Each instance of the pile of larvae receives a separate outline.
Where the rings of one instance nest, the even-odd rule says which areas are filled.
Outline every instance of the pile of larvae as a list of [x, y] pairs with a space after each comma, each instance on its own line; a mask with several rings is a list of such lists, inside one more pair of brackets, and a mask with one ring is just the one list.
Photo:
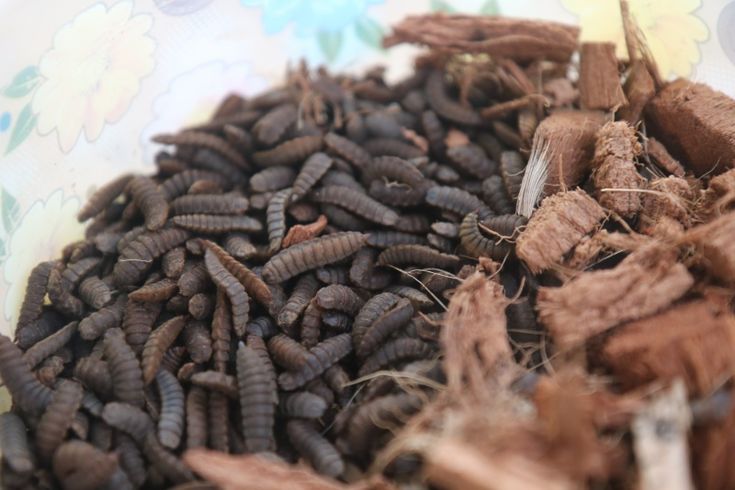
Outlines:
[[[486, 257], [503, 263], [501, 278], [508, 296], [516, 295], [525, 273], [514, 256], [514, 238], [526, 219], [513, 213], [526, 160], [518, 150], [524, 143], [524, 131], [507, 122], [486, 123], [470, 103], [459, 103], [459, 87], [443, 68], [424, 63], [408, 79], [389, 85], [377, 69], [360, 78], [304, 71], [291, 74], [286, 85], [249, 99], [228, 95], [208, 123], [153, 138], [167, 147], [156, 156], [156, 175], [124, 175], [99, 188], [78, 213], [81, 221], [90, 220], [85, 239], [67, 246], [60, 259], [39, 264], [32, 270], [14, 338], [0, 337], [0, 375], [12, 395], [13, 409], [0, 416], [4, 488], [126, 489], [171, 487], [197, 479], [180, 457], [189, 448], [205, 447], [228, 453], [260, 453], [292, 463], [305, 461], [318, 473], [346, 481], [358, 479], [398, 427], [432, 398], [429, 387], [405, 387], [401, 376], [443, 383], [438, 330], [452, 290]], [[507, 310], [521, 334], [515, 343], [538, 344], [539, 336], [529, 299], [522, 297]], [[393, 478], [415, 470], [417, 462], [407, 456], [394, 461], [386, 470]]]

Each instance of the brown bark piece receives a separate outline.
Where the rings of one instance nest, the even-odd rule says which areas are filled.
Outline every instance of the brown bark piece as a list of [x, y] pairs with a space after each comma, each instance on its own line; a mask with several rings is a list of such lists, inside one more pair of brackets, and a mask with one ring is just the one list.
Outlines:
[[556, 108], [574, 105], [579, 97], [579, 91], [568, 78], [554, 78], [544, 83], [543, 88], [543, 93], [547, 98], [551, 107]]
[[643, 61], [638, 60], [634, 62], [624, 86], [624, 92], [629, 104], [619, 110], [619, 117], [634, 126], [641, 120], [642, 114], [646, 105], [656, 93], [655, 84]]
[[735, 169], [731, 169], [711, 179], [702, 199], [700, 210], [701, 216], [706, 219], [714, 218], [723, 214], [732, 209], [735, 204]]
[[582, 108], [587, 109], [615, 110], [627, 104], [627, 101], [622, 89], [618, 69], [618, 61], [615, 55], [615, 43], [600, 43], [588, 42], [581, 45], [579, 87]]
[[646, 149], [650, 158], [652, 158], [657, 166], [675, 176], [682, 177], [685, 175], [685, 170], [681, 163], [671, 156], [671, 155], [663, 144], [653, 137], [649, 137], [647, 142]]
[[728, 285], [735, 285], [735, 212], [730, 212], [708, 223], [692, 228], [686, 236], [686, 240], [694, 244], [702, 255], [704, 265], [708, 272]]
[[584, 236], [591, 232], [604, 217], [605, 213], [602, 207], [582, 190], [576, 190], [556, 194], [544, 199], [539, 207], [531, 217], [524, 231], [520, 233], [516, 243], [516, 252], [519, 258], [525, 262], [533, 273], [538, 273], [560, 262], [565, 254], [571, 250]]
[[664, 143], [670, 152], [698, 175], [710, 172], [718, 174], [735, 165], [735, 101], [723, 93], [715, 90], [706, 85], [682, 79], [677, 79], [662, 90], [651, 100], [647, 108], [647, 115], [652, 133]]
[[441, 13], [435, 13], [408, 17], [393, 27], [393, 33], [383, 39], [383, 46], [389, 47], [405, 42], [425, 45], [437, 51], [466, 53], [483, 52], [495, 58], [507, 58], [522, 62], [540, 59], [561, 62], [568, 61], [577, 47], [578, 27], [552, 22], [505, 18], [490, 16], [448, 15]]
[[602, 362], [611, 369], [620, 382], [627, 388], [634, 388], [653, 381], [670, 382], [679, 377], [683, 380], [690, 396], [703, 396], [708, 394], [722, 382], [735, 374], [735, 358], [732, 354], [735, 349], [735, 318], [724, 305], [703, 299], [675, 306], [657, 315], [631, 322], [619, 328], [607, 341], [601, 351]]
[[556, 344], [562, 348], [571, 348], [582, 344], [590, 338], [618, 324], [652, 314], [664, 308], [682, 296], [693, 284], [693, 278], [682, 264], [676, 262], [676, 253], [657, 243], [651, 243], [634, 252], [614, 268], [583, 273], [558, 288], [540, 288], [537, 300], [537, 308], [541, 322], [550, 332]]
[[[735, 488], [735, 465], [731, 464], [733, 454], [735, 454], [735, 404], [732, 404], [726, 419], [722, 423], [710, 425], [695, 432], [692, 452], [694, 456], [698, 487], [701, 490], [726, 490]], [[730, 396], [735, 398], [735, 394], [731, 391]]]
[[571, 189], [580, 184], [589, 171], [589, 164], [593, 157], [596, 134], [606, 121], [603, 113], [591, 111], [560, 110], [545, 118], [537, 127], [534, 142], [549, 142], [548, 174], [544, 190], [546, 196], [562, 190]]
[[697, 195], [691, 188], [688, 181], [680, 177], [670, 176], [653, 180], [648, 183], [648, 192], [641, 195], [641, 209], [638, 226], [640, 232], [652, 235], [657, 226], [665, 216], [681, 224], [682, 228], [689, 228], [692, 224], [692, 208]]
[[596, 191], [596, 198], [602, 206], [615, 212], [625, 218], [633, 218], [639, 210], [641, 205], [641, 194], [638, 190], [644, 188], [646, 181], [637, 171], [635, 165], [635, 158], [641, 153], [641, 146], [638, 142], [634, 128], [623, 121], [609, 122], [598, 131], [595, 147], [592, 178]]
[[282, 245], [284, 249], [301, 242], [317, 237], [326, 227], [328, 223], [326, 216], [320, 215], [316, 221], [308, 224], [298, 224], [291, 226], [283, 240]]

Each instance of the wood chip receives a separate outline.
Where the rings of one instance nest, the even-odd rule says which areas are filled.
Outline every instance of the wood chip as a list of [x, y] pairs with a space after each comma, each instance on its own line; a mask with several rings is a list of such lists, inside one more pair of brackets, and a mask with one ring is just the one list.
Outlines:
[[682, 177], [685, 175], [685, 170], [681, 163], [671, 156], [671, 155], [663, 144], [653, 137], [649, 137], [646, 145], [646, 149], [649, 156], [655, 163], [658, 167], [675, 176]]
[[627, 104], [626, 98], [623, 92], [618, 71], [618, 61], [615, 55], [615, 43], [588, 42], [581, 45], [579, 87], [582, 108], [587, 109], [615, 110]]
[[688, 181], [680, 177], [670, 176], [666, 178], [654, 179], [648, 183], [647, 189], [652, 192], [647, 192], [641, 195], [641, 210], [638, 225], [639, 231], [653, 235], [657, 224], [665, 217], [670, 219], [680, 224], [682, 229], [688, 228], [692, 225], [693, 217], [693, 208], [696, 197], [696, 193], [690, 186]]
[[735, 349], [735, 318], [723, 304], [707, 299], [702, 299], [675, 306], [659, 314], [628, 323], [616, 330], [606, 342], [601, 351], [601, 359], [604, 365], [610, 368], [625, 388], [634, 388], [654, 381], [671, 382], [678, 378], [683, 380], [690, 396], [705, 396], [735, 373], [735, 357], [731, 354]]
[[676, 252], [655, 242], [645, 246], [634, 252], [614, 268], [582, 273], [559, 288], [541, 287], [536, 300], [541, 323], [547, 327], [559, 348], [572, 348], [580, 345], [590, 338], [618, 324], [652, 314], [668, 306], [689, 290], [694, 281], [684, 265], [677, 262]]
[[631, 125], [635, 126], [640, 122], [643, 111], [646, 105], [656, 93], [655, 84], [643, 61], [638, 60], [634, 62], [624, 86], [624, 92], [629, 104], [619, 110], [620, 119], [627, 121]]
[[290, 227], [282, 243], [282, 248], [287, 248], [298, 243], [317, 237], [326, 227], [328, 223], [326, 216], [320, 215], [316, 221], [308, 224], [296, 224]]
[[693, 228], [687, 233], [686, 241], [693, 243], [702, 255], [703, 259], [703, 264], [710, 274], [726, 284], [731, 285], [735, 284], [735, 212], [730, 212], [708, 223]]
[[731, 169], [711, 179], [707, 188], [703, 195], [700, 208], [700, 214], [703, 219], [710, 219], [721, 215], [732, 209], [735, 202], [735, 169]]
[[524, 261], [533, 273], [538, 273], [560, 262], [565, 254], [571, 250], [584, 236], [591, 232], [604, 217], [605, 213], [602, 207], [582, 190], [578, 190], [555, 194], [545, 199], [531, 217], [524, 231], [520, 233], [516, 243], [516, 253], [520, 259]]
[[735, 165], [735, 127], [732, 123], [735, 118], [735, 100], [707, 85], [679, 79], [669, 84], [650, 101], [647, 110], [647, 115], [650, 122], [649, 128], [656, 137], [665, 144], [669, 151], [697, 175], [712, 172], [718, 174]]
[[598, 132], [595, 147], [592, 178], [596, 190], [595, 195], [599, 204], [625, 218], [632, 218], [637, 214], [641, 206], [642, 193], [637, 192], [645, 187], [646, 180], [636, 171], [635, 160], [641, 151], [641, 146], [638, 142], [635, 129], [623, 121], [606, 123]]

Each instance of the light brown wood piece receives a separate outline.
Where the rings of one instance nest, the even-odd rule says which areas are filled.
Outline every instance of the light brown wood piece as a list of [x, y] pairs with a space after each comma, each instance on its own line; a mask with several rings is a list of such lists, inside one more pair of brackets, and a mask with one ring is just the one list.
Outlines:
[[653, 137], [649, 137], [646, 145], [646, 149], [648, 154], [660, 168], [678, 177], [683, 177], [685, 174], [685, 170], [681, 163], [673, 157], [671, 155], [663, 144]]
[[622, 120], [626, 121], [632, 125], [636, 125], [641, 119], [644, 108], [656, 92], [654, 81], [647, 69], [643, 60], [634, 62], [624, 85], [623, 89], [628, 102], [627, 106], [621, 108], [618, 114]]
[[604, 43], [588, 42], [581, 45], [579, 86], [582, 109], [616, 110], [620, 107], [627, 105], [627, 100], [621, 86], [618, 70], [618, 61], [615, 55], [615, 43]]

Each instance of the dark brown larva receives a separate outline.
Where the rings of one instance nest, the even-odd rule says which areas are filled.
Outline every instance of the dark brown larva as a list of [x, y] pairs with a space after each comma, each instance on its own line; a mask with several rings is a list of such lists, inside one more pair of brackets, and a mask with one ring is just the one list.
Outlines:
[[176, 449], [180, 443], [184, 428], [184, 412], [185, 408], [183, 388], [175, 376], [166, 370], [159, 370], [156, 375], [156, 381], [161, 401], [161, 408], [160, 417], [158, 421], [158, 438], [162, 445], [171, 449]]
[[91, 390], [104, 399], [109, 399], [112, 394], [112, 380], [107, 362], [92, 356], [87, 356], [78, 360], [74, 370], [74, 377], [80, 381], [87, 389]]
[[358, 169], [364, 169], [368, 167], [372, 159], [371, 155], [365, 149], [348, 139], [334, 133], [328, 133], [324, 138], [324, 143], [330, 151], [349, 162]]
[[286, 212], [298, 223], [310, 223], [317, 220], [319, 218], [320, 214], [319, 210], [316, 204], [304, 201], [298, 201], [290, 204]]
[[349, 334], [340, 334], [323, 341], [312, 348], [306, 357], [305, 363], [298, 371], [286, 372], [279, 375], [278, 382], [282, 389], [289, 391], [299, 388], [320, 375], [331, 366], [351, 352], [352, 346], [351, 338]]
[[212, 355], [214, 368], [218, 371], [225, 372], [229, 356], [232, 324], [230, 310], [226, 294], [223, 291], [219, 290], [216, 297], [215, 309], [213, 315], [211, 326], [212, 348]]
[[148, 283], [128, 294], [128, 298], [131, 300], [141, 302], [164, 302], [173, 296], [178, 290], [178, 285], [176, 280], [167, 277], [155, 282]]
[[2, 462], [16, 474], [30, 476], [35, 466], [35, 458], [29, 446], [27, 431], [23, 421], [19, 416], [12, 412], [0, 413], [0, 447], [2, 447]]
[[403, 214], [393, 227], [397, 230], [409, 233], [424, 233], [429, 230], [430, 223], [429, 218], [424, 214]]
[[227, 395], [229, 398], [236, 399], [238, 395], [238, 387], [236, 378], [232, 375], [228, 375], [222, 372], [214, 371], [204, 371], [195, 373], [191, 376], [190, 380], [193, 385], [200, 386], [209, 390], [213, 390]]
[[278, 106], [271, 110], [259, 119], [252, 128], [252, 133], [259, 144], [266, 146], [271, 146], [277, 143], [291, 126], [297, 121], [297, 109], [295, 105], [287, 103]]
[[97, 257], [87, 257], [77, 261], [69, 263], [63, 270], [61, 273], [61, 286], [65, 291], [70, 292], [74, 291], [84, 278], [97, 271], [101, 262], [101, 258]]
[[293, 417], [309, 419], [316, 419], [322, 416], [327, 408], [326, 402], [320, 397], [312, 393], [303, 391], [300, 391], [292, 393], [286, 394], [281, 394], [279, 401], [279, 408], [283, 415], [289, 417]]
[[22, 349], [27, 349], [37, 342], [50, 335], [67, 322], [60, 314], [53, 310], [45, 308], [38, 318], [20, 329], [16, 330], [16, 341], [18, 346]]
[[35, 372], [37, 379], [43, 384], [51, 388], [54, 387], [59, 376], [65, 368], [65, 359], [57, 355], [53, 355], [45, 359], [38, 367]]
[[189, 321], [183, 331], [183, 339], [189, 355], [193, 361], [199, 364], [205, 363], [212, 357], [212, 343], [209, 332], [208, 326], [203, 323]]
[[116, 400], [141, 408], [144, 404], [144, 386], [141, 368], [133, 350], [126, 342], [123, 332], [119, 329], [113, 328], [106, 331], [104, 338], [104, 353], [107, 360], [113, 385], [113, 395]]
[[146, 463], [140, 450], [137, 445], [131, 437], [124, 433], [118, 432], [115, 434], [116, 446], [116, 451], [118, 455], [119, 467], [127, 474], [128, 478], [136, 488], [142, 486], [146, 478]]
[[353, 391], [352, 387], [345, 385], [350, 382], [350, 377], [346, 370], [339, 364], [334, 364], [324, 372], [323, 377], [325, 382], [337, 397], [338, 402], [343, 408], [351, 402], [352, 392]]
[[118, 402], [105, 403], [101, 416], [105, 423], [118, 430], [123, 432], [133, 438], [138, 444], [142, 444], [145, 438], [147, 433], [151, 431], [153, 427], [153, 422], [150, 416], [140, 408], [126, 403]]
[[414, 309], [411, 303], [408, 299], [402, 298], [397, 302], [393, 308], [382, 314], [370, 324], [363, 334], [360, 342], [355, 349], [357, 356], [364, 358], [376, 350], [378, 346], [399, 329], [409, 322], [414, 313]]
[[241, 231], [244, 232], [258, 232], [262, 230], [263, 226], [261, 222], [250, 216], [238, 215], [221, 215], [199, 214], [186, 214], [172, 217], [173, 223], [180, 227], [194, 232], [208, 234], [218, 234]]
[[200, 148], [195, 151], [188, 162], [191, 166], [208, 171], [214, 172], [220, 174], [231, 186], [242, 184], [246, 181], [245, 175], [238, 166], [220, 154], [208, 148]]
[[506, 151], [501, 154], [500, 161], [500, 173], [507, 192], [514, 201], [517, 199], [525, 170], [525, 163], [521, 154], [515, 151]]
[[352, 174], [341, 170], [333, 169], [328, 171], [322, 178], [321, 183], [325, 186], [337, 185], [340, 186], [349, 187], [356, 191], [365, 193], [366, 189], [358, 182]]
[[195, 479], [194, 475], [182, 461], [162, 446], [153, 432], [148, 432], [143, 443], [143, 451], [145, 456], [152, 464], [156, 468], [162, 473], [164, 477], [174, 483], [184, 483]]
[[448, 95], [446, 90], [443, 71], [437, 70], [433, 70], [427, 79], [425, 88], [429, 104], [435, 113], [444, 118], [452, 122], [468, 126], [476, 126], [481, 124], [482, 120], [480, 116], [476, 111], [453, 100]]
[[300, 336], [302, 345], [307, 348], [311, 348], [317, 344], [321, 333], [322, 317], [323, 310], [317, 303], [316, 298], [312, 298], [305, 310], [304, 310], [301, 322]]
[[189, 298], [188, 304], [188, 310], [192, 317], [198, 320], [203, 320], [211, 316], [214, 309], [214, 302], [210, 295], [203, 293], [198, 293]]
[[52, 391], [38, 381], [31, 371], [31, 369], [23, 358], [23, 354], [18, 347], [6, 336], [0, 334], [0, 377], [13, 398], [13, 403], [25, 413], [36, 414], [43, 412], [51, 400]]
[[419, 310], [431, 307], [435, 304], [431, 298], [421, 291], [410, 286], [398, 285], [392, 285], [386, 288], [386, 291], [410, 300], [414, 306], [415, 309]]
[[[161, 311], [162, 307], [160, 303], [145, 303], [133, 301], [128, 301], [124, 310], [122, 322], [122, 328], [125, 334], [126, 341], [135, 354], [140, 354], [153, 326]], [[80, 331], [82, 326], [80, 324]]]
[[65, 490], [95, 490], [103, 487], [112, 477], [117, 467], [117, 459], [114, 454], [101, 451], [90, 444], [83, 441], [74, 440], [62, 444], [53, 456], [53, 472]]
[[41, 315], [45, 296], [47, 291], [47, 287], [49, 276], [55, 265], [55, 261], [47, 261], [40, 263], [33, 268], [29, 276], [24, 298], [22, 303], [17, 322], [16, 332], [35, 320]]
[[484, 179], [498, 172], [498, 167], [496, 162], [488, 158], [481, 147], [471, 143], [467, 144], [453, 147], [448, 149], [446, 153], [448, 157], [460, 171], [479, 179]]
[[365, 235], [358, 232], [340, 232], [302, 242], [280, 252], [271, 258], [265, 265], [263, 271], [263, 278], [267, 283], [274, 284], [282, 282], [303, 272], [344, 259], [357, 251], [365, 242]]
[[427, 240], [423, 237], [415, 234], [392, 230], [376, 230], [368, 233], [366, 243], [372, 247], [381, 248], [387, 248], [391, 246], [402, 244], [416, 244], [423, 245], [427, 244]]
[[242, 431], [247, 451], [255, 453], [275, 450], [275, 443], [273, 431], [275, 409], [273, 401], [274, 394], [267, 368], [260, 355], [250, 348], [241, 343], [237, 352], [237, 380], [241, 412]]
[[492, 210], [480, 199], [466, 191], [455, 187], [441, 186], [437, 186], [429, 189], [426, 194], [425, 198], [427, 203], [438, 208], [463, 216], [471, 212], [475, 212], [484, 218], [494, 215]]
[[249, 182], [253, 192], [259, 193], [279, 190], [288, 187], [292, 185], [296, 177], [296, 172], [293, 168], [286, 166], [272, 166], [264, 169], [252, 175]]
[[207, 405], [207, 393], [205, 389], [197, 386], [192, 386], [189, 390], [186, 397], [186, 448], [189, 449], [197, 447], [206, 447], [208, 438]]
[[364, 142], [363, 147], [372, 157], [390, 156], [408, 160], [424, 156], [425, 154], [422, 150], [411, 144], [398, 140], [386, 138], [373, 138]]
[[201, 147], [213, 151], [222, 156], [242, 170], [249, 170], [250, 166], [243, 156], [236, 150], [225, 140], [215, 135], [198, 131], [185, 131], [177, 134], [165, 134], [157, 135], [152, 138], [155, 142], [169, 145]]
[[67, 317], [78, 318], [82, 316], [85, 308], [83, 302], [71, 293], [69, 287], [64, 285], [61, 270], [62, 264], [58, 263], [50, 272], [48, 286], [48, 296], [50, 301], [55, 309]]
[[163, 355], [160, 365], [160, 369], [165, 369], [172, 373], [177, 373], [182, 367], [186, 353], [186, 348], [183, 346], [174, 346], [167, 349]]
[[486, 238], [480, 231], [478, 227], [479, 220], [476, 213], [469, 213], [465, 217], [460, 228], [460, 241], [464, 252], [475, 257], [485, 256], [497, 260], [502, 260], [509, 252], [511, 248], [511, 244], [499, 237]]
[[374, 200], [365, 194], [357, 193], [351, 188], [340, 186], [328, 186], [318, 189], [312, 193], [312, 198], [317, 202], [331, 204], [340, 206], [357, 215], [375, 223], [387, 226], [392, 226], [398, 221], [399, 217], [396, 212], [384, 205]]
[[116, 249], [118, 253], [122, 252], [127, 246], [144, 233], [147, 231], [144, 225], [140, 225], [132, 228], [128, 231], [123, 234], [123, 235], [118, 241], [116, 245]]
[[278, 313], [277, 318], [277, 324], [283, 329], [289, 330], [296, 322], [301, 314], [315, 294], [319, 287], [319, 283], [313, 274], [309, 273], [299, 277], [287, 301]]
[[190, 297], [205, 290], [211, 283], [205, 264], [202, 262], [196, 262], [194, 265], [188, 268], [182, 273], [177, 282], [180, 294], [187, 297]]
[[430, 247], [422, 245], [396, 245], [386, 249], [378, 256], [377, 265], [392, 265], [396, 266], [409, 265], [445, 269], [454, 269], [459, 263], [459, 259], [456, 255], [451, 255], [439, 252]]
[[216, 392], [211, 392], [208, 398], [207, 413], [209, 421], [209, 445], [212, 449], [226, 453], [229, 452], [229, 433], [228, 429], [229, 423], [228, 407], [229, 401], [226, 395]]
[[443, 157], [446, 150], [445, 137], [445, 131], [436, 113], [430, 110], [426, 110], [421, 115], [420, 121], [423, 132], [428, 142], [432, 154], [435, 158], [439, 158]]
[[430, 345], [418, 339], [406, 338], [399, 338], [388, 342], [382, 346], [374, 353], [366, 358], [359, 370], [359, 375], [363, 376], [387, 367], [400, 361], [425, 359], [433, 355], [433, 350]]
[[198, 180], [191, 185], [188, 190], [188, 194], [193, 195], [222, 195], [224, 191], [220, 185], [212, 181], [208, 180]]
[[100, 337], [108, 329], [120, 326], [123, 318], [123, 312], [126, 306], [127, 299], [124, 295], [120, 295], [113, 303], [89, 314], [79, 322], [79, 332], [81, 337], [86, 340], [94, 340]]
[[163, 194], [166, 201], [171, 201], [177, 197], [185, 194], [195, 182], [202, 181], [209, 181], [215, 183], [225, 189], [229, 188], [226, 178], [217, 173], [204, 170], [192, 169], [187, 169], [175, 174], [161, 183], [160, 189]]
[[76, 218], [81, 222], [85, 221], [104, 211], [124, 190], [128, 184], [133, 178], [133, 174], [124, 174], [99, 188], [94, 193], [81, 208]]
[[324, 266], [315, 270], [315, 275], [319, 281], [325, 284], [340, 284], [344, 285], [348, 284], [349, 280], [348, 270], [344, 267], [336, 266]]
[[186, 261], [186, 249], [183, 247], [177, 247], [171, 250], [170, 250], [163, 255], [161, 262], [161, 269], [165, 276], [172, 279], [178, 279], [183, 272]]
[[127, 185], [126, 189], [131, 195], [135, 206], [144, 214], [146, 228], [150, 230], [155, 230], [161, 228], [165, 223], [169, 213], [169, 206], [163, 193], [155, 182], [151, 178], [140, 176], [135, 176]]
[[169, 250], [183, 243], [189, 238], [189, 232], [180, 229], [172, 228], [142, 234], [130, 243], [121, 253], [113, 269], [113, 277], [117, 286], [126, 286], [138, 283], [153, 265], [154, 261]]
[[508, 194], [504, 183], [502, 177], [494, 175], [482, 181], [482, 195], [484, 200], [496, 214], [512, 214], [515, 210], [515, 205]]
[[249, 206], [249, 202], [246, 197], [233, 193], [227, 194], [189, 194], [178, 197], [171, 202], [171, 211], [173, 215], [205, 214], [224, 215], [236, 215], [245, 213]]
[[246, 332], [248, 336], [252, 335], [260, 337], [267, 340], [279, 333], [279, 331], [273, 319], [269, 316], [260, 316], [249, 322], [246, 328]]
[[352, 316], [346, 314], [338, 311], [327, 311], [322, 314], [322, 323], [329, 328], [333, 330], [342, 332], [350, 330], [353, 321]]
[[397, 304], [400, 299], [398, 295], [388, 292], [382, 292], [374, 296], [367, 300], [356, 316], [353, 325], [352, 333], [353, 345], [358, 346], [362, 343], [362, 339], [369, 326], [384, 313]]
[[430, 233], [427, 236], [427, 240], [430, 245], [436, 249], [442, 252], [447, 253], [453, 253], [455, 248], [454, 241], [445, 237], [436, 234]]
[[269, 351], [266, 342], [262, 337], [255, 335], [246, 335], [245, 345], [259, 355], [267, 373], [268, 380], [270, 385], [269, 389], [272, 394], [272, 403], [276, 405], [278, 401], [277, 394], [278, 388], [276, 378], [276, 370], [271, 359]]
[[327, 172], [330, 168], [333, 160], [327, 154], [320, 152], [316, 152], [307, 158], [295, 179], [292, 187], [293, 191], [290, 199], [292, 203], [303, 198], [311, 189]]
[[257, 152], [253, 154], [253, 160], [257, 165], [262, 167], [283, 166], [293, 165], [301, 162], [314, 153], [321, 150], [323, 143], [323, 139], [320, 134], [315, 136], [302, 136], [286, 141], [271, 149]]
[[152, 331], [150, 335], [146, 341], [141, 354], [141, 365], [143, 380], [146, 385], [150, 383], [155, 377], [165, 351], [171, 346], [182, 330], [186, 322], [186, 317], [182, 316], [177, 316], [168, 320]]
[[287, 188], [276, 192], [270, 200], [267, 207], [266, 214], [266, 220], [269, 242], [268, 252], [272, 254], [276, 253], [280, 248], [286, 229], [286, 217], [285, 212], [287, 204], [291, 194], [291, 188]]
[[53, 394], [51, 401], [37, 424], [35, 433], [36, 437], [36, 449], [41, 459], [46, 461], [50, 460], [53, 454], [62, 443], [74, 419], [75, 415], [81, 404], [83, 389], [80, 383], [69, 380], [63, 380]]
[[252, 153], [254, 145], [252, 135], [246, 130], [233, 124], [225, 124], [222, 129], [226, 140], [236, 149], [241, 152], [248, 155]]
[[361, 297], [357, 295], [353, 289], [347, 286], [334, 284], [323, 287], [316, 294], [316, 301], [321, 308], [341, 311], [353, 316], [361, 309], [364, 303]]
[[328, 233], [337, 229], [342, 230], [362, 231], [368, 229], [368, 222], [354, 214], [336, 205], [327, 204], [321, 203], [320, 208], [323, 213], [328, 219], [329, 224], [326, 229]]
[[68, 343], [72, 337], [77, 332], [78, 326], [78, 322], [74, 321], [69, 323], [53, 334], [40, 341], [28, 349], [23, 355], [23, 359], [31, 369], [35, 368], [42, 361]]
[[232, 313], [232, 323], [234, 331], [241, 337], [244, 333], [249, 317], [249, 297], [244, 287], [222, 264], [211, 248], [207, 248], [205, 255], [205, 264], [213, 282], [226, 293], [229, 300]]
[[248, 236], [242, 233], [232, 233], [227, 235], [224, 241], [223, 248], [233, 257], [240, 260], [246, 260], [251, 258], [257, 254], [257, 248], [252, 243], [248, 237]]
[[339, 453], [334, 446], [322, 436], [316, 428], [307, 421], [296, 420], [292, 420], [287, 423], [286, 431], [291, 442], [296, 450], [309, 461], [316, 471], [330, 477], [336, 478], [344, 472], [345, 466], [343, 461]]

